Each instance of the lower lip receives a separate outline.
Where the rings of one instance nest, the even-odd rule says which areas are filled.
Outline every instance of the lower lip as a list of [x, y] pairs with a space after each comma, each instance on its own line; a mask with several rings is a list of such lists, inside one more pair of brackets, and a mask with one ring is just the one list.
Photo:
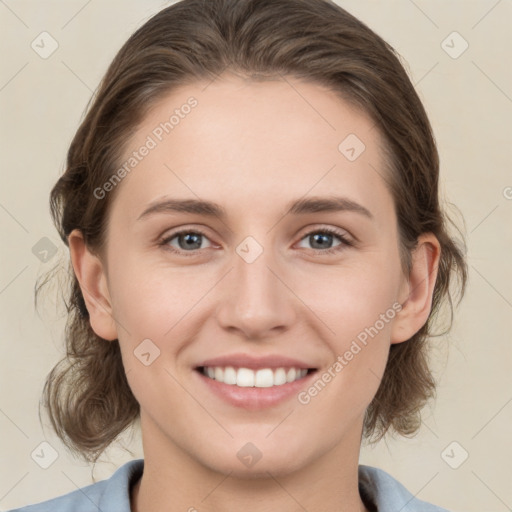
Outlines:
[[275, 386], [263, 388], [253, 387], [241, 387], [234, 385], [230, 385], [217, 381], [206, 376], [200, 370], [194, 370], [194, 372], [209, 389], [215, 394], [227, 402], [234, 406], [248, 410], [257, 410], [274, 406], [281, 403], [297, 394], [308, 385], [317, 372], [313, 371], [302, 378], [293, 382]]

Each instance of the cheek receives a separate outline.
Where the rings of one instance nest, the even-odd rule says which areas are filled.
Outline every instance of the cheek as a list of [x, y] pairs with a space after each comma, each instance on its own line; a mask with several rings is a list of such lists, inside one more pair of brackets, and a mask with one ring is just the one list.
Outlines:
[[115, 292], [111, 295], [116, 320], [123, 324], [133, 337], [142, 337], [160, 340], [171, 332], [173, 327], [191, 311], [208, 289], [210, 285], [197, 275], [182, 268], [171, 268], [158, 264], [142, 264], [142, 258], [133, 258], [133, 262], [126, 260], [112, 272], [111, 279], [112, 288]]
[[[354, 406], [371, 400], [377, 389], [384, 371], [389, 351], [392, 325], [401, 306], [397, 301], [397, 292], [400, 275], [400, 265], [392, 259], [387, 260], [381, 255], [373, 263], [341, 269], [317, 283], [323, 286], [324, 293], [320, 293], [321, 286], [315, 286], [309, 296], [311, 307], [328, 327], [329, 331], [327, 338], [332, 354], [331, 374], [335, 375], [333, 389], [339, 389], [340, 397], [344, 394], [343, 390], [351, 390], [350, 396], [345, 396], [343, 400], [353, 402]], [[326, 381], [330, 378], [327, 374]]]
[[384, 326], [379, 321], [381, 314], [389, 313], [387, 320], [392, 320], [396, 312], [393, 306], [397, 298], [397, 290], [400, 277], [398, 264], [388, 264], [387, 260], [382, 253], [371, 258], [366, 258], [349, 265], [332, 267], [327, 271], [323, 269], [303, 274], [303, 284], [298, 292], [310, 308], [326, 325], [331, 336], [336, 340], [340, 350], [345, 346], [346, 342], [373, 325], [377, 322], [380, 331], [389, 332], [391, 321], [385, 322]]
[[[284, 267], [280, 273], [298, 298], [307, 306], [306, 317], [317, 324], [316, 330], [326, 326], [325, 335], [336, 339], [341, 352], [348, 341], [375, 324], [381, 314], [390, 309], [395, 299], [395, 291], [398, 278], [398, 264], [392, 265], [393, 258], [380, 252], [351, 259], [336, 265], [302, 265]], [[146, 338], [161, 340], [168, 337], [179, 322], [179, 332], [188, 325], [187, 316], [191, 318], [202, 314], [216, 294], [206, 297], [214, 286], [223, 287], [219, 282], [222, 272], [217, 268], [207, 266], [200, 269], [193, 266], [171, 267], [161, 260], [142, 264], [143, 256], [119, 258], [120, 264], [113, 266], [111, 274], [112, 301], [116, 320], [127, 329], [120, 329], [119, 336], [126, 338], [126, 331], [133, 335], [133, 342]], [[284, 293], [281, 299], [294, 302], [294, 298]], [[384, 332], [389, 328], [387, 323]]]
[[389, 353], [391, 325], [396, 315], [396, 304], [390, 291], [391, 287], [381, 281], [365, 280], [345, 281], [344, 285], [337, 293], [336, 299], [327, 304], [322, 317], [333, 331], [325, 340], [330, 349], [331, 359], [327, 367], [320, 370], [312, 385], [301, 394], [299, 402], [305, 404], [305, 410], [317, 411], [317, 416], [323, 418], [322, 422], [332, 424], [334, 429], [343, 424], [349, 424], [362, 416], [378, 390], [386, 365]]

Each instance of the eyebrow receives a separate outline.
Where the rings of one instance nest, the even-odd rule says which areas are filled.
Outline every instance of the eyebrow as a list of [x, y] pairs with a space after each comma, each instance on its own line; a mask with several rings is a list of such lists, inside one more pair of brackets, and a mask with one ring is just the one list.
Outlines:
[[[192, 199], [181, 199], [166, 198], [150, 204], [138, 217], [137, 221], [158, 213], [166, 213], [175, 212], [195, 214], [223, 219], [227, 218], [227, 211], [220, 205], [211, 201]], [[313, 197], [306, 199], [301, 199], [293, 201], [287, 204], [287, 209], [285, 215], [298, 215], [311, 213], [343, 211], [358, 213], [370, 219], [374, 218], [372, 214], [368, 209], [356, 202], [348, 198], [344, 197], [328, 196], [330, 197]]]

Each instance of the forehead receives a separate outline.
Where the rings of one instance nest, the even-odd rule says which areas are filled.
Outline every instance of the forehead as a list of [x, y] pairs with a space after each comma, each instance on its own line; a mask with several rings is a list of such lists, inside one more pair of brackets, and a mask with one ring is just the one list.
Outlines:
[[251, 81], [227, 75], [210, 83], [203, 82], [180, 87], [170, 93], [153, 106], [127, 145], [122, 164], [126, 163], [134, 153], [140, 153], [122, 184], [125, 207], [130, 204], [133, 218], [145, 204], [163, 195], [187, 198], [213, 199], [230, 207], [239, 208], [262, 207], [261, 199], [268, 205], [288, 204], [291, 199], [310, 194], [318, 196], [336, 192], [351, 194], [353, 199], [382, 208], [389, 206], [390, 199], [382, 177], [385, 172], [381, 146], [383, 142], [373, 120], [333, 92], [320, 85], [287, 77], [270, 81]]

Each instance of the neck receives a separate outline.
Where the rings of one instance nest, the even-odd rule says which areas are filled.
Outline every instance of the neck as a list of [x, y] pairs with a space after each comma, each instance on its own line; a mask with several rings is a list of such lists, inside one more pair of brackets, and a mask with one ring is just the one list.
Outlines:
[[223, 512], [237, 512], [244, 509], [253, 512], [267, 512], [275, 509], [285, 512], [367, 512], [358, 490], [358, 466], [360, 431], [355, 433], [318, 458], [292, 471], [264, 471], [255, 476], [240, 476], [232, 471], [220, 472], [201, 463], [183, 451], [160, 431], [143, 429], [148, 436], [143, 436], [144, 458], [144, 471], [141, 478], [134, 487], [131, 494], [132, 512], [169, 512], [169, 510]]

